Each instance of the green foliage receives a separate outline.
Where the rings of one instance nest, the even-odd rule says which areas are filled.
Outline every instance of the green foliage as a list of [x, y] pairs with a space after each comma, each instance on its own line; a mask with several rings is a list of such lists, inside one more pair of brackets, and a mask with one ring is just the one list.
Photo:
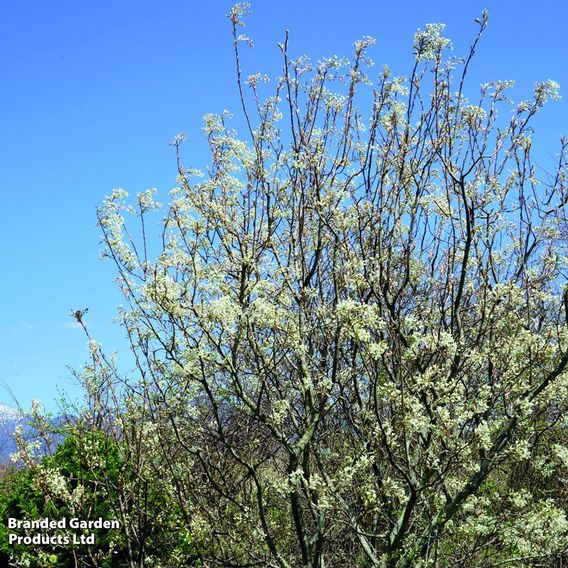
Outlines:
[[33, 472], [29, 470], [19, 470], [9, 466], [2, 473], [0, 480], [0, 562], [8, 567], [10, 560], [18, 559], [21, 566], [32, 566], [37, 565], [37, 554], [30, 552], [30, 546], [8, 543], [8, 534], [14, 531], [8, 528], [8, 518], [42, 518], [46, 512], [44, 499], [34, 482]]
[[[179, 526], [181, 522], [179, 511], [160, 490], [158, 484], [141, 483], [147, 491], [142, 491], [119, 442], [108, 434], [96, 429], [86, 430], [78, 428], [78, 424], [71, 424], [65, 440], [52, 455], [47, 456], [34, 466], [23, 469], [8, 469], [0, 481], [0, 550], [6, 562], [10, 560], [16, 566], [52, 566], [63, 567], [88, 566], [107, 568], [144, 565], [149, 566], [197, 566], [197, 555], [191, 539]], [[117, 520], [121, 523], [118, 529], [95, 528], [86, 530], [8, 529], [9, 517], [24, 520], [55, 520], [76, 518], [82, 520]], [[94, 534], [94, 544], [69, 543], [60, 545], [8, 544], [8, 534], [31, 535], [39, 532], [46, 534]], [[131, 532], [142, 533], [143, 545], [139, 542], [133, 547]]]

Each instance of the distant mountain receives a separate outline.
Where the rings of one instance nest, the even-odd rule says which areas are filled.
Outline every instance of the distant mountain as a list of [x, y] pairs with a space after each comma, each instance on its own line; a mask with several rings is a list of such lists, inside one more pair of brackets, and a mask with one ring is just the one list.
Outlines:
[[21, 424], [23, 425], [25, 421], [24, 415], [18, 410], [1, 403], [0, 404], [0, 463], [5, 463], [10, 460], [10, 455], [16, 451], [16, 443], [14, 437], [14, 432], [17, 426]]
[[18, 420], [22, 415], [20, 411], [4, 404], [0, 402], [0, 422], [8, 420]]
[[[10, 461], [11, 455], [16, 452], [17, 448], [14, 433], [17, 427], [21, 425], [23, 428], [24, 434], [27, 439], [31, 439], [35, 437], [37, 433], [29, 424], [30, 417], [18, 410], [1, 403], [0, 404], [0, 464], [4, 464]], [[56, 426], [62, 423], [66, 419], [63, 417], [58, 417], [51, 420], [52, 425]], [[63, 440], [63, 436], [57, 436], [58, 443]]]

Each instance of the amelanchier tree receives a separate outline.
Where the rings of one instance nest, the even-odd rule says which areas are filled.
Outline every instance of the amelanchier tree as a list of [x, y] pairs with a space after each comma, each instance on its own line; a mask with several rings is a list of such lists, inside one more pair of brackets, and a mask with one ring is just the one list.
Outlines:
[[[204, 128], [212, 158], [206, 172], [184, 169], [180, 160], [181, 135], [175, 139], [179, 172], [158, 240], [151, 240], [148, 218], [158, 206], [149, 190], [130, 203], [124, 190], [116, 190], [98, 211], [107, 255], [115, 262], [126, 303], [120, 314], [136, 357], [137, 374], [121, 380], [95, 343], [87, 383], [97, 420], [118, 420], [118, 432], [136, 446], [137, 463], [167, 484], [200, 551], [202, 566], [260, 566], [286, 568], [461, 566], [559, 566], [568, 551], [567, 478], [568, 298], [566, 291], [566, 141], [562, 141], [556, 171], [543, 175], [533, 162], [531, 121], [549, 99], [559, 98], [554, 81], [538, 82], [531, 98], [514, 105], [507, 97], [512, 81], [485, 83], [473, 101], [466, 98], [468, 68], [488, 17], [477, 20], [479, 32], [465, 59], [447, 56], [443, 25], [431, 24], [414, 36], [414, 65], [407, 78], [393, 77], [388, 68], [369, 70], [370, 37], [356, 42], [351, 60], [335, 57], [316, 62], [288, 57], [288, 36], [281, 45], [283, 75], [270, 84], [261, 74], [243, 78], [240, 29], [249, 6], [240, 3], [230, 11], [244, 134], [231, 130], [229, 114], [206, 115]], [[129, 232], [125, 218], [132, 213], [137, 227]]]

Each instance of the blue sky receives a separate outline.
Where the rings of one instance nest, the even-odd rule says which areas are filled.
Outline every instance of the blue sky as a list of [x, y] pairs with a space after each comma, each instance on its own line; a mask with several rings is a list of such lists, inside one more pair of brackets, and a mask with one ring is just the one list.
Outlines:
[[[225, 17], [232, 3], [221, 0], [97, 0], [24, 0], [0, 3], [0, 241], [2, 265], [0, 283], [0, 401], [14, 405], [8, 387], [25, 408], [33, 398], [42, 400], [48, 409], [55, 409], [59, 389], [76, 396], [79, 392], [68, 368], [79, 368], [87, 358], [86, 341], [69, 316], [72, 309], [89, 307], [88, 320], [91, 332], [109, 351], [126, 349], [121, 329], [112, 323], [120, 297], [113, 282], [113, 266], [98, 260], [100, 234], [95, 223], [95, 207], [117, 186], [133, 193], [157, 186], [164, 201], [175, 182], [175, 157], [168, 141], [181, 130], [189, 135], [182, 162], [202, 166], [207, 158], [201, 133], [202, 117], [206, 112], [238, 111], [229, 22]], [[260, 70], [274, 76], [281, 68], [277, 43], [289, 28], [292, 55], [307, 54], [315, 58], [336, 54], [350, 56], [352, 42], [366, 34], [378, 38], [372, 56], [377, 64], [388, 63], [396, 74], [407, 74], [412, 62], [411, 40], [416, 29], [430, 22], [444, 22], [457, 54], [464, 54], [476, 31], [473, 21], [485, 6], [489, 11], [489, 26], [473, 64], [468, 92], [475, 95], [479, 83], [497, 79], [516, 79], [518, 98], [528, 98], [535, 81], [551, 78], [568, 88], [568, 49], [564, 35], [568, 9], [564, 2], [490, 1], [333, 1], [255, 1], [246, 32], [254, 38], [255, 50], [246, 50], [243, 63], [247, 75]], [[544, 162], [558, 149], [558, 136], [568, 133], [568, 101], [550, 104], [539, 117], [537, 142]]]

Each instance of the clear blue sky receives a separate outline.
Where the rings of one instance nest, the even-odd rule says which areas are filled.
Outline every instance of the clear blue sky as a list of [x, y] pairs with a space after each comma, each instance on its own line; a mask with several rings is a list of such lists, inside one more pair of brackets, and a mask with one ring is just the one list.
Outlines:
[[[111, 323], [120, 298], [113, 282], [113, 266], [98, 260], [100, 234], [95, 225], [95, 208], [114, 187], [123, 187], [133, 194], [149, 187], [158, 187], [164, 201], [175, 180], [175, 158], [168, 142], [178, 131], [188, 133], [183, 163], [202, 165], [206, 158], [200, 129], [204, 113], [237, 110], [229, 21], [224, 17], [232, 3], [221, 0], [50, 0], [0, 2], [0, 239], [2, 265], [0, 283], [0, 401], [13, 405], [6, 384], [25, 407], [35, 397], [54, 410], [57, 388], [78, 393], [67, 367], [79, 368], [87, 358], [86, 341], [69, 316], [71, 309], [89, 307], [88, 320], [92, 334], [109, 350], [125, 350], [121, 329]], [[260, 71], [273, 75], [282, 67], [276, 45], [289, 28], [291, 52], [315, 57], [350, 54], [353, 41], [367, 34], [378, 38], [372, 55], [377, 64], [388, 63], [397, 74], [408, 73], [412, 61], [411, 44], [415, 29], [431, 22], [445, 22], [457, 54], [464, 54], [477, 29], [472, 22], [486, 6], [490, 15], [489, 27], [473, 64], [469, 93], [477, 93], [477, 83], [497, 79], [517, 79], [519, 98], [527, 98], [536, 80], [555, 79], [568, 90], [568, 51], [565, 32], [568, 8], [563, 1], [496, 1], [350, 1], [256, 1], [247, 28], [257, 47], [245, 53], [244, 64], [247, 74]], [[539, 123], [543, 157], [555, 151], [560, 134], [568, 134], [568, 97], [544, 110]]]

